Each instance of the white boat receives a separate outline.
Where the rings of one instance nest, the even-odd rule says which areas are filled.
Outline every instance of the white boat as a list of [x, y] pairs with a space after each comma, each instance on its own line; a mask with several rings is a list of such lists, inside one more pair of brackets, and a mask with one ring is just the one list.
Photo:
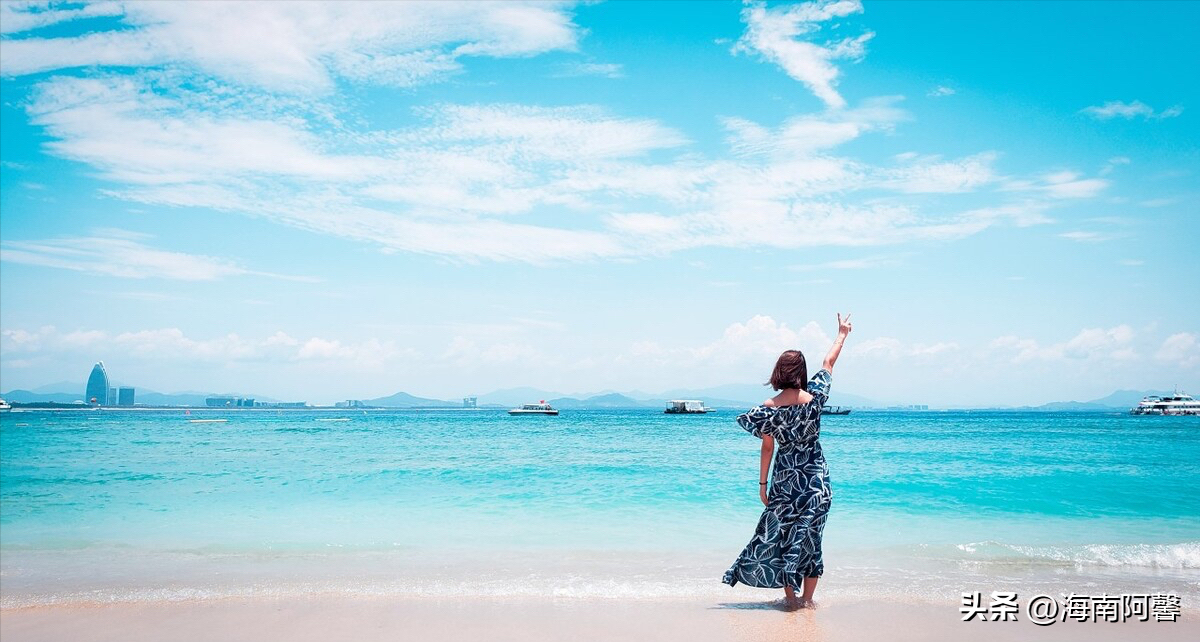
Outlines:
[[558, 415], [559, 411], [553, 408], [543, 400], [536, 404], [525, 404], [520, 407], [509, 410], [507, 414], [514, 415]]
[[669, 400], [666, 405], [665, 414], [705, 414], [711, 412], [715, 412], [715, 410], [704, 406], [703, 402], [699, 400]]
[[0, 399], [0, 411], [8, 411], [12, 409], [12, 407], [9, 403], [2, 399]]
[[1189, 395], [1175, 391], [1172, 395], [1157, 396], [1153, 395], [1144, 397], [1138, 405], [1130, 410], [1130, 414], [1137, 415], [1200, 415], [1200, 402]]

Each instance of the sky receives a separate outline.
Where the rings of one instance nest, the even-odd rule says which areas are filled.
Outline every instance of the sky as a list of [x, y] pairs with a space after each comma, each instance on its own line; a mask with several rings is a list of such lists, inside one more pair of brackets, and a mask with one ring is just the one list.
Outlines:
[[836, 335], [836, 313], [851, 313], [854, 328], [834, 372], [834, 390], [894, 403], [999, 406], [1099, 398], [1119, 389], [1200, 390], [1198, 83], [1200, 3], [1190, 2], [840, 2], [358, 3], [0, 3], [0, 391], [82, 381], [100, 359], [115, 383], [164, 392], [231, 392], [315, 403], [406, 393], [448, 399], [522, 385], [571, 393], [665, 390], [763, 382], [783, 349], [800, 348], [816, 365]]

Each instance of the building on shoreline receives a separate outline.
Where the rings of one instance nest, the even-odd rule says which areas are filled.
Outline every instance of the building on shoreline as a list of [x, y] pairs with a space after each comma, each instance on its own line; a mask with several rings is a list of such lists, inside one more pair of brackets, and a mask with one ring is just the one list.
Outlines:
[[231, 396], [214, 396], [212, 397], [207, 397], [205, 401], [207, 407], [219, 407], [224, 408], [235, 407], [242, 408], [255, 406], [255, 400], [252, 398], [247, 398]]
[[109, 385], [109, 379], [102, 361], [95, 363], [88, 379], [85, 390], [85, 401], [94, 406], [101, 406], [108, 405]]
[[135, 388], [131, 387], [120, 387], [117, 394], [118, 396], [116, 405], [124, 407], [131, 407], [135, 405]]

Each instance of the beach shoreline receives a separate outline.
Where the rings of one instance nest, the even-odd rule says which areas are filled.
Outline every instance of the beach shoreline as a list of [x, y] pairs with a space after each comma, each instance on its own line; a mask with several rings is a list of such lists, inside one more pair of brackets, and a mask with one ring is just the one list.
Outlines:
[[773, 602], [776, 592], [736, 593], [723, 600], [687, 598], [669, 599], [428, 598], [321, 595], [281, 599], [263, 598], [110, 604], [39, 606], [0, 610], [0, 634], [6, 642], [140, 640], [171, 641], [288, 639], [292, 642], [338, 640], [370, 641], [405, 639], [434, 640], [580, 640], [747, 641], [798, 640], [825, 642], [887, 638], [894, 642], [925, 640], [958, 641], [969, 635], [974, 642], [997, 640], [1125, 640], [1148, 635], [1157, 640], [1186, 640], [1200, 638], [1200, 613], [1185, 609], [1178, 622], [1060, 622], [1044, 627], [1029, 622], [1023, 611], [1016, 622], [962, 622], [958, 602], [932, 603], [869, 600], [823, 603], [813, 610], [786, 611]]

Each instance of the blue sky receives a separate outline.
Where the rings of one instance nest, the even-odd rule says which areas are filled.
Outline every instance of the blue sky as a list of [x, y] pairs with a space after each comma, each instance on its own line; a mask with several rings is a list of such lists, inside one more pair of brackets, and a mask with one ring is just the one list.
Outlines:
[[763, 381], [779, 351], [798, 346], [816, 362], [832, 340], [836, 311], [852, 312], [856, 328], [835, 375], [835, 388], [884, 401], [952, 405], [1017, 405], [1100, 397], [1118, 388], [1200, 389], [1197, 229], [1197, 3], [1046, 3], [932, 2], [483, 4], [29, 3], [0, 3], [0, 389], [31, 388], [58, 381], [83, 381], [93, 361], [103, 359], [117, 382], [163, 391], [234, 391], [321, 403], [405, 392], [447, 398], [524, 385], [571, 392], [695, 387]]

